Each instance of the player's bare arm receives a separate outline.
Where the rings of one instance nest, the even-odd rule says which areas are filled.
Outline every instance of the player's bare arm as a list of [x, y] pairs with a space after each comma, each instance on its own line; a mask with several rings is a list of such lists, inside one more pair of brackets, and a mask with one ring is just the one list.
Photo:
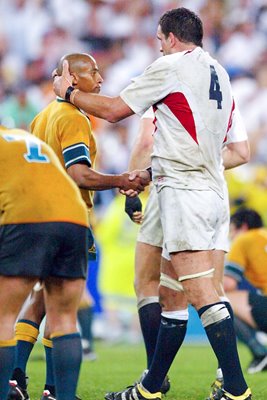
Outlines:
[[[121, 98], [120, 96], [114, 97], [104, 96], [92, 93], [86, 93], [81, 91], [77, 89], [73, 89], [69, 96], [70, 102], [83, 110], [87, 113], [96, 117], [104, 119], [110, 122], [116, 122], [130, 116], [134, 114], [134, 113], [129, 107]], [[69, 71], [68, 61], [67, 63], [66, 59], [63, 63], [63, 70], [61, 76], [53, 74], [53, 85], [55, 93], [60, 97], [65, 98], [67, 90], [72, 84], [72, 76]]]
[[222, 155], [224, 168], [227, 170], [241, 165], [247, 163], [250, 159], [250, 148], [248, 140], [243, 140], [245, 141], [229, 143], [224, 149], [223, 148]]
[[[130, 178], [130, 174], [126, 173], [115, 175], [103, 174], [90, 168], [84, 164], [75, 164], [70, 166], [67, 170], [68, 173], [77, 184], [81, 188], [89, 190], [105, 190], [114, 188], [118, 188], [123, 191], [127, 195], [136, 195], [144, 190], [145, 186], [149, 185], [149, 180], [146, 174], [137, 176], [137, 174], [135, 179]], [[131, 189], [131, 194], [126, 192]]]
[[[141, 118], [138, 133], [135, 141], [133, 147], [130, 157], [129, 164], [129, 170], [131, 171], [136, 170], [142, 168], [146, 168], [151, 165], [151, 156], [153, 145], [153, 135], [154, 129], [153, 118]], [[139, 197], [131, 198], [128, 195], [125, 201], [125, 211], [129, 216], [134, 223], [138, 224], [142, 224], [143, 220], [142, 207], [141, 201]]]
[[129, 165], [129, 170], [132, 171], [137, 169], [146, 168], [151, 165], [151, 156], [153, 145], [153, 138], [152, 134], [153, 134], [155, 128], [153, 124], [153, 118], [142, 118], [140, 121], [139, 130], [138, 134], [134, 143], [130, 158]]

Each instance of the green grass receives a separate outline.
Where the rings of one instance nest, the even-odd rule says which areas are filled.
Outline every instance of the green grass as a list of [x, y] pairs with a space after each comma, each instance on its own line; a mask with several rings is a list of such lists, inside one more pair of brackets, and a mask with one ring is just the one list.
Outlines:
[[[98, 357], [97, 361], [91, 362], [87, 361], [83, 363], [77, 393], [81, 396], [82, 400], [102, 400], [104, 395], [108, 391], [122, 389], [136, 380], [141, 374], [145, 364], [145, 359], [144, 350], [142, 345], [128, 345], [124, 344], [112, 345], [96, 342], [96, 350]], [[216, 363], [212, 352], [207, 346], [184, 345], [171, 368], [169, 375], [171, 380], [171, 390], [167, 395], [166, 400], [204, 400], [209, 392], [209, 387], [214, 377], [216, 367]], [[41, 394], [45, 377], [45, 365], [42, 346], [38, 343], [32, 354], [28, 367], [28, 375], [30, 376], [29, 389], [31, 400], [35, 400], [39, 399]], [[255, 375], [246, 375], [247, 381], [253, 392], [253, 399], [258, 400], [267, 400], [267, 372], [263, 372]], [[239, 350], [244, 370], [250, 360], [250, 355], [245, 347], [240, 346]]]

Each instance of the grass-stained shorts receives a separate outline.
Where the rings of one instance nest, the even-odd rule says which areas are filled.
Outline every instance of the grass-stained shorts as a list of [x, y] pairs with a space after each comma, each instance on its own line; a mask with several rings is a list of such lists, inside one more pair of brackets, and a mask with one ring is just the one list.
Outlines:
[[149, 196], [144, 213], [144, 218], [138, 234], [137, 241], [148, 244], [154, 246], [158, 247], [162, 247], [163, 243], [163, 235], [158, 203], [157, 193], [154, 185], [152, 185]]
[[224, 201], [214, 190], [192, 190], [180, 189], [164, 186], [158, 193], [158, 197], [164, 241], [164, 250], [169, 253], [185, 251], [210, 250], [218, 248], [218, 239], [220, 235], [224, 217]]

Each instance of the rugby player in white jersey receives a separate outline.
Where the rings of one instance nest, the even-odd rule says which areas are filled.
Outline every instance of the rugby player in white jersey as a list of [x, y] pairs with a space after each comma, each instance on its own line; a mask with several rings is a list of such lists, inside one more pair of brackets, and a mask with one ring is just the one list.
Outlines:
[[238, 355], [232, 319], [224, 303], [220, 299], [215, 289], [213, 278], [213, 252], [223, 219], [224, 189], [224, 181], [221, 172], [221, 149], [229, 131], [234, 117], [234, 102], [228, 75], [222, 66], [202, 49], [203, 30], [201, 21], [197, 15], [185, 8], [178, 8], [166, 12], [160, 19], [157, 34], [164, 57], [159, 58], [116, 97], [110, 97], [84, 93], [71, 86], [72, 78], [65, 63], [63, 77], [55, 77], [54, 84], [55, 92], [90, 114], [115, 122], [136, 113], [141, 114], [153, 105], [156, 121], [152, 159], [153, 182], [156, 186], [164, 240], [163, 245], [166, 254], [170, 255], [174, 273], [183, 287], [186, 300], [179, 302], [179, 310], [175, 312], [175, 316], [162, 317], [155, 353], [149, 371], [140, 384], [121, 392], [108, 394], [106, 398], [115, 400], [135, 398], [142, 399], [161, 399], [160, 387], [184, 339], [188, 317], [187, 302], [192, 304], [196, 309], [221, 367], [224, 378], [224, 387], [216, 393], [215, 400], [227, 400], [231, 399], [246, 400], [251, 399], [251, 392], [244, 379]]
[[[137, 239], [135, 261], [135, 288], [139, 318], [145, 344], [147, 360], [147, 368], [146, 373], [151, 364], [155, 350], [161, 315], [174, 308], [175, 292], [182, 290], [181, 286], [177, 284], [177, 280], [169, 277], [165, 270], [168, 261], [163, 258], [162, 263], [162, 273], [160, 278], [160, 270], [163, 236], [155, 186], [152, 185], [143, 217], [141, 209], [142, 205], [138, 197], [126, 199], [125, 209], [130, 218], [137, 224], [142, 223]], [[227, 142], [223, 150], [222, 156], [225, 169], [233, 168], [249, 161], [250, 153], [246, 130], [239, 112], [235, 110], [236, 116], [227, 137]], [[147, 167], [151, 162], [151, 155], [153, 143], [153, 134], [155, 127], [153, 123], [154, 115], [152, 107], [141, 116], [139, 131], [130, 157], [129, 170], [134, 170]], [[224, 214], [225, 212], [224, 222], [221, 227], [220, 234], [215, 246], [214, 257], [214, 283], [220, 298], [225, 304], [232, 317], [232, 310], [229, 302], [223, 291], [223, 278], [224, 256], [228, 248], [229, 216], [229, 201], [226, 187]], [[221, 369], [218, 367], [215, 381], [212, 386], [212, 396], [221, 387], [223, 382]], [[170, 387], [170, 380], [166, 377], [161, 388], [161, 393], [166, 393]], [[159, 301], [159, 283], [161, 284], [160, 289], [160, 304]]]

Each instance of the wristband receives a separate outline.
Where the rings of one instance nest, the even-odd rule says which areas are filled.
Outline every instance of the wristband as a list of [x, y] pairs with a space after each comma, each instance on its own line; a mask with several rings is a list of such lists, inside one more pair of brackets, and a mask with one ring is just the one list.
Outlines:
[[66, 91], [65, 96], [65, 100], [69, 102], [70, 102], [70, 96], [73, 91], [74, 90], [76, 89], [72, 86], [69, 86]]
[[74, 89], [71, 94], [70, 99], [70, 101], [74, 106], [75, 104], [74, 100], [76, 95], [79, 90], [80, 89]]
[[150, 181], [152, 181], [152, 169], [153, 168], [149, 167], [145, 169], [147, 170], [146, 171], [149, 173], [150, 177]]
[[133, 220], [133, 214], [136, 212], [142, 212], [142, 204], [140, 198], [137, 196], [133, 198], [127, 197], [126, 196], [125, 203], [125, 212], [127, 213], [131, 220]]

